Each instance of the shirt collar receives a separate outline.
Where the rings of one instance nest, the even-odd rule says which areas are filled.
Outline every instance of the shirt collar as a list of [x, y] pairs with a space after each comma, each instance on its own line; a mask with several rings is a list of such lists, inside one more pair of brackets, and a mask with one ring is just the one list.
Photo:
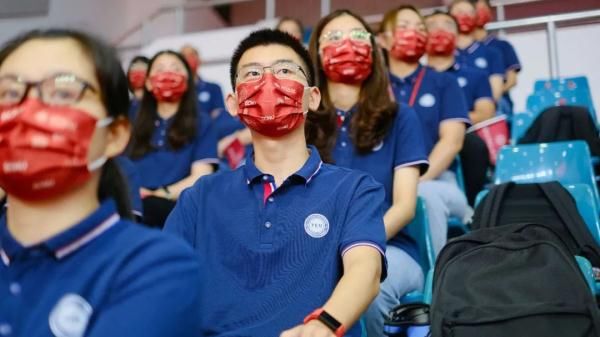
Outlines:
[[466, 48], [466, 51], [470, 54], [474, 53], [481, 45], [478, 41], [474, 41], [470, 46]]
[[[312, 145], [308, 147], [309, 151], [309, 157], [302, 167], [291, 176], [293, 177], [297, 177], [303, 180], [306, 185], [317, 175], [321, 168], [323, 163], [317, 149]], [[246, 157], [246, 163], [244, 166], [244, 170], [246, 177], [246, 183], [249, 185], [263, 180], [260, 178], [266, 175], [262, 172], [255, 166], [254, 159], [254, 150], [251, 150]]]
[[8, 230], [5, 214], [0, 220], [0, 257], [5, 265], [9, 265], [11, 259], [21, 252], [34, 248], [43, 248], [52, 253], [58, 260], [76, 251], [102, 234], [117, 223], [120, 219], [114, 201], [109, 199], [103, 202], [97, 210], [80, 222], [74, 226], [41, 243], [29, 247], [25, 247], [15, 240]]
[[389, 72], [390, 81], [394, 84], [404, 84], [408, 83], [412, 85], [413, 84], [415, 83], [416, 79], [417, 78], [420, 71], [423, 67], [423, 65], [419, 64], [418, 63], [418, 67], [411, 74], [404, 78], [399, 77]]
[[485, 45], [489, 45], [495, 38], [495, 36], [491, 34], [488, 34], [483, 40], [483, 42]]

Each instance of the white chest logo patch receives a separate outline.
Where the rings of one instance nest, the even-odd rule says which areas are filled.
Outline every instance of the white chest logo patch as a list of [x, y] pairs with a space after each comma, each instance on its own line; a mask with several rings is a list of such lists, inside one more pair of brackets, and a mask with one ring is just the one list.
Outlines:
[[485, 69], [488, 67], [488, 63], [486, 59], [482, 57], [478, 57], [480, 58], [475, 59], [475, 65], [480, 68]]
[[323, 215], [317, 213], [309, 215], [305, 220], [304, 225], [305, 232], [310, 236], [314, 238], [320, 238], [325, 236], [329, 231], [329, 223], [327, 218]]
[[458, 77], [457, 80], [458, 83], [461, 88], [465, 87], [468, 83], [467, 79], [464, 77]]
[[426, 93], [419, 98], [419, 105], [421, 105], [423, 107], [431, 107], [435, 105], [436, 101], [435, 97], [431, 94], [430, 93]]
[[83, 298], [76, 294], [67, 294], [61, 298], [51, 311], [49, 318], [49, 323], [52, 333], [57, 337], [83, 337], [85, 333], [90, 318], [93, 312], [91, 305]]
[[373, 147], [372, 151], [375, 152], [376, 152], [382, 149], [382, 148], [384, 144], [384, 143], [382, 140], [381, 142], [377, 144], [377, 145]]
[[199, 101], [203, 102], [207, 102], [209, 101], [211, 96], [209, 92], [205, 91], [203, 91], [199, 93], [198, 97]]

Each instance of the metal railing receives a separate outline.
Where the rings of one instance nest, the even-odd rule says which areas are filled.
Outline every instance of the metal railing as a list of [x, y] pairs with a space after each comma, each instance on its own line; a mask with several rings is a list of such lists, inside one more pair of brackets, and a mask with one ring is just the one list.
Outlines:
[[576, 21], [589, 19], [600, 18], [600, 9], [598, 10], [594, 10], [561, 14], [543, 16], [489, 23], [486, 28], [490, 30], [500, 30], [512, 28], [519, 28], [532, 26], [545, 25], [548, 42], [549, 72], [552, 79], [560, 76], [558, 53], [557, 37], [556, 24], [563, 22]]

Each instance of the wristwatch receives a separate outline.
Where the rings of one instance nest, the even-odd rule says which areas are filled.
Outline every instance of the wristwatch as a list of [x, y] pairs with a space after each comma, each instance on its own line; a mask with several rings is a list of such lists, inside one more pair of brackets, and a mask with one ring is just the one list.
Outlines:
[[343, 337], [345, 333], [345, 327], [338, 321], [332, 316], [328, 313], [322, 308], [319, 308], [311, 313], [305, 318], [303, 323], [306, 324], [311, 321], [316, 319], [332, 330], [337, 337]]

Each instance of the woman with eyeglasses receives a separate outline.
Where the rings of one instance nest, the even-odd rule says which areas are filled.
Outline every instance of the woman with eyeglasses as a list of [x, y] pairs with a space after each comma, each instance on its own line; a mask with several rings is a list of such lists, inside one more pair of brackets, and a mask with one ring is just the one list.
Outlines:
[[8, 42], [0, 51], [0, 186], [8, 194], [7, 214], [0, 219], [0, 335], [33, 337], [72, 336], [100, 337], [113, 336], [175, 337], [198, 336], [199, 294], [196, 287], [201, 280], [199, 266], [191, 251], [175, 239], [132, 223], [124, 182], [113, 160], [127, 145], [129, 136], [127, 79], [114, 50], [96, 39], [80, 32], [62, 30], [30, 31]]
[[341, 166], [357, 169], [369, 173], [385, 187], [386, 197], [383, 206], [385, 210], [384, 220], [387, 242], [386, 255], [389, 267], [388, 277], [382, 285], [378, 296], [367, 312], [367, 328], [369, 336], [380, 336], [383, 331], [383, 315], [389, 311], [403, 294], [422, 288], [423, 274], [418, 262], [419, 256], [415, 241], [402, 230], [414, 217], [416, 203], [417, 183], [420, 175], [428, 166], [420, 124], [413, 110], [408, 106], [394, 102], [389, 91], [389, 83], [382, 57], [374, 42], [373, 34], [362, 18], [347, 10], [338, 10], [323, 18], [316, 26], [309, 45], [312, 59], [317, 67], [318, 81], [323, 97], [318, 111], [309, 115], [306, 130], [308, 141], [318, 147], [322, 156]]
[[218, 164], [216, 135], [206, 114], [199, 113], [192, 74], [185, 60], [179, 53], [167, 50], [157, 53], [149, 62], [148, 78], [145, 85], [144, 93], [137, 116], [129, 149], [129, 156], [133, 161], [140, 176], [141, 190], [144, 213], [144, 223], [154, 227], [162, 228], [167, 216], [173, 207], [180, 193], [201, 177], [214, 171], [213, 164]]

